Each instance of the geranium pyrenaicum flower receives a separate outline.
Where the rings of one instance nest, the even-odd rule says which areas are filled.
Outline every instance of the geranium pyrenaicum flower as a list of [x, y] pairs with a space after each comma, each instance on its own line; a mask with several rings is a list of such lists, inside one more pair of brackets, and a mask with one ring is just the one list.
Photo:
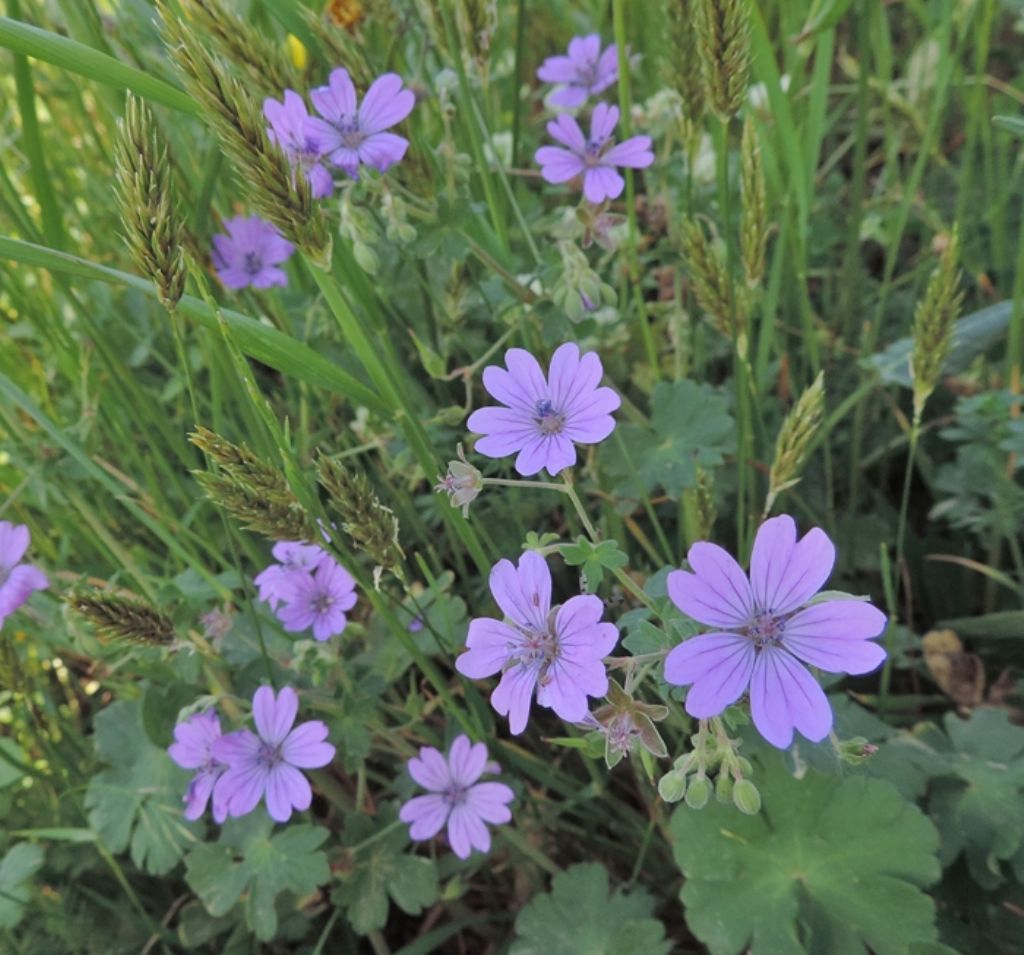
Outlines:
[[298, 709], [298, 696], [291, 687], [283, 687], [276, 696], [270, 687], [263, 686], [254, 694], [252, 711], [258, 735], [244, 729], [226, 734], [213, 742], [213, 757], [229, 766], [216, 782], [214, 793], [214, 806], [223, 805], [228, 815], [241, 816], [250, 813], [264, 796], [268, 813], [277, 822], [287, 822], [294, 809], [303, 810], [310, 808], [312, 794], [310, 784], [300, 770], [324, 767], [334, 759], [335, 747], [325, 741], [328, 734], [328, 727], [322, 721], [308, 721], [293, 727]]
[[518, 567], [505, 558], [492, 567], [489, 584], [492, 594], [506, 619], [478, 618], [471, 621], [464, 653], [456, 660], [456, 669], [466, 677], [481, 678], [503, 673], [490, 701], [498, 713], [509, 717], [511, 733], [518, 734], [525, 728], [535, 688], [538, 705], [553, 709], [558, 716], [571, 723], [583, 720], [588, 712], [588, 696], [599, 697], [608, 692], [608, 680], [603, 661], [615, 646], [619, 634], [614, 624], [601, 622], [603, 602], [595, 595], [577, 595], [554, 609], [551, 604], [551, 573], [544, 558], [530, 550], [521, 555]]
[[599, 94], [618, 80], [617, 48], [615, 44], [610, 45], [602, 53], [600, 35], [592, 34], [573, 38], [569, 44], [567, 54], [548, 57], [537, 71], [537, 78], [543, 82], [557, 84], [547, 100], [550, 105], [572, 109], [583, 105], [589, 96]]
[[467, 420], [468, 429], [484, 436], [476, 441], [475, 451], [488, 457], [499, 458], [517, 452], [515, 468], [522, 476], [532, 476], [545, 468], [552, 475], [575, 464], [577, 456], [574, 443], [593, 444], [604, 440], [616, 426], [611, 415], [621, 404], [620, 396], [609, 387], [598, 387], [604, 371], [598, 355], [592, 352], [581, 355], [575, 343], [565, 343], [554, 352], [546, 378], [536, 359], [527, 350], [511, 348], [505, 354], [506, 368], [487, 366], [483, 374], [483, 384], [487, 391], [505, 407], [478, 408]]
[[384, 74], [373, 82], [357, 109], [356, 90], [346, 69], [338, 68], [331, 72], [327, 86], [316, 88], [310, 94], [314, 107], [323, 119], [310, 118], [310, 128], [318, 149], [350, 176], [357, 178], [360, 163], [383, 172], [403, 158], [409, 144], [406, 138], [384, 131], [405, 119], [416, 104], [412, 90], [404, 89], [401, 77], [394, 73]]
[[[168, 749], [168, 754], [175, 763], [183, 768], [196, 770], [183, 798], [186, 820], [197, 820], [204, 812], [217, 781], [228, 767], [214, 757], [212, 749], [214, 742], [222, 736], [219, 719], [215, 711], [209, 710], [192, 716], [174, 727], [174, 741]], [[224, 803], [214, 798], [213, 814], [215, 821], [221, 823], [226, 819], [227, 813]]]
[[822, 688], [800, 661], [833, 673], [864, 674], [876, 668], [886, 657], [885, 649], [870, 640], [880, 635], [886, 626], [886, 615], [867, 602], [851, 598], [828, 599], [807, 606], [831, 573], [836, 552], [828, 536], [817, 527], [797, 541], [795, 520], [785, 514], [762, 523], [752, 550], [749, 580], [735, 560], [722, 548], [707, 542], [698, 542], [689, 549], [688, 560], [693, 572], [675, 571], [668, 576], [668, 596], [686, 615], [716, 630], [687, 640], [670, 652], [665, 661], [665, 681], [678, 685], [693, 684], [686, 699], [686, 711], [698, 719], [716, 716], [740, 697], [749, 686], [752, 720], [762, 736], [779, 749], [790, 746], [794, 728], [811, 741], [821, 741], [832, 728], [832, 712]]
[[294, 169], [299, 169], [307, 176], [314, 198], [322, 198], [330, 195], [333, 189], [333, 180], [331, 174], [320, 161], [324, 155], [317, 137], [314, 132], [305, 102], [299, 94], [292, 90], [285, 90], [283, 102], [270, 98], [264, 99], [263, 112], [270, 125], [267, 131], [270, 139], [282, 149]]
[[291, 592], [285, 605], [276, 612], [285, 629], [290, 632], [299, 632], [312, 628], [314, 639], [324, 641], [343, 632], [347, 624], [346, 612], [356, 604], [355, 581], [349, 572], [329, 556], [325, 556], [312, 574], [305, 572], [297, 573], [291, 581]]
[[407, 765], [411, 778], [430, 793], [412, 798], [401, 807], [399, 818], [410, 825], [410, 838], [417, 841], [431, 839], [447, 823], [448, 841], [458, 858], [467, 859], [474, 848], [484, 853], [490, 850], [491, 836], [485, 824], [503, 824], [510, 821], [511, 813], [507, 804], [514, 799], [514, 791], [505, 784], [497, 782], [477, 782], [484, 772], [499, 772], [500, 767], [488, 762], [486, 746], [482, 743], [471, 744], [467, 736], [461, 734], [452, 743], [447, 758], [434, 747], [421, 747], [419, 756], [410, 759]]
[[230, 289], [239, 289], [251, 286], [260, 289], [287, 285], [287, 274], [278, 266], [292, 255], [295, 247], [284, 239], [273, 224], [256, 216], [223, 220], [227, 233], [213, 236], [213, 264], [222, 283]]
[[27, 525], [15, 525], [7, 521], [0, 521], [0, 629], [7, 617], [23, 605], [34, 591], [44, 589], [48, 586], [48, 579], [43, 571], [31, 564], [21, 563], [30, 543], [30, 533]]
[[650, 136], [634, 136], [614, 146], [611, 138], [619, 117], [619, 108], [599, 102], [592, 113], [589, 138], [585, 138], [579, 124], [567, 114], [561, 114], [548, 123], [547, 130], [552, 137], [567, 148], [546, 146], [536, 150], [535, 159], [540, 164], [543, 178], [550, 183], [563, 183], [582, 175], [584, 196], [594, 204], [619, 197], [626, 183], [615, 167], [646, 168], [654, 162]]
[[259, 591], [259, 600], [267, 603], [275, 610], [279, 602], [291, 599], [295, 581], [303, 576], [311, 574], [325, 558], [329, 558], [325, 551], [318, 546], [297, 541], [279, 541], [273, 546], [272, 553], [276, 562], [271, 564], [255, 577], [254, 581]]

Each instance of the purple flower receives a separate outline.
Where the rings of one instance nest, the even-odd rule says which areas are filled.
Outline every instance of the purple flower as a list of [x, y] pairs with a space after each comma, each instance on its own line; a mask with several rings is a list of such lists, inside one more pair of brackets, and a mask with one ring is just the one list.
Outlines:
[[324, 641], [343, 632], [347, 624], [346, 612], [356, 604], [355, 581], [351, 574], [329, 556], [325, 556], [320, 562], [314, 573], [297, 572], [291, 582], [291, 592], [284, 607], [277, 611], [278, 618], [288, 632], [299, 632], [312, 628], [314, 639]]
[[301, 96], [293, 90], [285, 90], [283, 102], [268, 98], [263, 101], [263, 112], [270, 125], [267, 131], [270, 140], [278, 145], [286, 155], [294, 171], [297, 167], [307, 176], [314, 197], [322, 198], [330, 195], [333, 189], [333, 180], [329, 171], [320, 163], [323, 153], [311, 123], [312, 119]]
[[277, 822], [288, 822], [294, 808], [301, 811], [309, 808], [313, 796], [309, 782], [299, 770], [323, 767], [334, 759], [335, 747], [325, 741], [328, 734], [328, 727], [322, 721], [309, 721], [292, 728], [298, 711], [298, 696], [293, 689], [284, 686], [276, 696], [270, 687], [262, 686], [253, 697], [252, 711], [258, 735], [244, 729], [224, 735], [213, 742], [212, 751], [215, 758], [229, 767], [217, 781], [214, 792], [214, 806], [222, 805], [228, 815], [237, 817], [250, 813], [264, 796], [268, 813]]
[[[219, 719], [215, 711], [210, 710], [195, 715], [175, 726], [174, 733], [175, 742], [168, 747], [168, 753], [173, 761], [183, 768], [196, 770], [183, 798], [186, 820], [197, 820], [204, 812], [217, 781], [228, 767], [213, 755], [213, 744], [222, 737]], [[227, 811], [224, 802], [215, 797], [213, 811], [215, 821], [220, 824], [226, 819]]]
[[577, 456], [573, 442], [591, 444], [600, 442], [612, 432], [616, 424], [610, 414], [620, 406], [620, 397], [610, 387], [598, 387], [604, 371], [598, 355], [592, 352], [581, 355], [575, 343], [560, 345], [552, 357], [547, 379], [534, 356], [522, 349], [512, 347], [504, 355], [507, 369], [489, 365], [483, 372], [483, 383], [487, 391], [505, 407], [481, 407], [466, 422], [469, 429], [485, 436], [476, 442], [475, 451], [489, 457], [498, 458], [518, 452], [514, 467], [522, 476], [532, 476], [545, 467], [551, 475], [575, 464]]
[[283, 238], [273, 224], [256, 216], [223, 220], [228, 235], [218, 234], [213, 237], [213, 263], [220, 279], [227, 288], [238, 289], [250, 286], [260, 289], [287, 285], [287, 274], [277, 266], [292, 255], [295, 247]]
[[48, 580], [44, 572], [31, 564], [21, 563], [30, 543], [30, 533], [27, 525], [15, 525], [7, 521], [0, 521], [0, 629], [7, 617], [23, 605], [34, 591], [44, 589], [48, 586]]
[[589, 96], [598, 94], [618, 80], [617, 48], [614, 43], [601, 52], [601, 41], [598, 33], [585, 36], [575, 37], [569, 43], [567, 55], [548, 57], [536, 72], [540, 81], [557, 84], [548, 99], [549, 105], [573, 108], [583, 105]]
[[456, 661], [456, 670], [472, 679], [503, 673], [490, 701], [498, 713], [509, 716], [511, 733], [518, 734], [525, 728], [534, 691], [539, 705], [553, 709], [559, 717], [571, 723], [585, 719], [588, 711], [588, 696], [601, 697], [608, 691], [608, 681], [602, 659], [610, 653], [619, 638], [615, 624], [601, 622], [603, 602], [595, 595], [577, 595], [558, 607], [551, 607], [551, 574], [546, 562], [538, 553], [529, 550], [521, 555], [518, 567], [505, 558], [492, 567], [489, 584], [492, 594], [507, 619], [478, 618], [471, 621], [466, 643], [468, 649]]
[[871, 604], [854, 599], [829, 599], [807, 606], [831, 573], [835, 557], [834, 545], [821, 529], [814, 528], [798, 541], [794, 519], [785, 515], [766, 520], [758, 531], [752, 551], [749, 580], [734, 559], [722, 548], [707, 542], [698, 542], [689, 549], [688, 560], [693, 572], [675, 571], [668, 578], [668, 595], [683, 612], [716, 631], [691, 638], [671, 651], [665, 661], [665, 681], [678, 685], [693, 684], [686, 697], [686, 711], [698, 719], [716, 716], [740, 697], [749, 686], [751, 713], [756, 728], [767, 741], [782, 749], [790, 746], [794, 728], [813, 742], [821, 741], [832, 728], [832, 713], [823, 690], [799, 660], [829, 672], [859, 674], [874, 670], [885, 658], [885, 649], [870, 641], [884, 630], [887, 618]]
[[267, 603], [275, 610], [279, 602], [291, 599], [293, 593], [295, 580], [302, 576], [311, 574], [325, 558], [330, 559], [324, 550], [318, 546], [297, 541], [279, 541], [273, 546], [272, 553], [277, 562], [271, 564], [253, 579], [259, 590], [259, 600]]
[[316, 88], [310, 94], [314, 107], [323, 119], [310, 118], [309, 127], [317, 148], [350, 176], [357, 179], [360, 163], [383, 172], [402, 159], [409, 145], [407, 138], [383, 131], [408, 117], [415, 104], [415, 97], [411, 90], [403, 89], [403, 81], [397, 74], [389, 73], [377, 78], [367, 91], [361, 104], [357, 109], [356, 90], [346, 69], [338, 68], [330, 73], [328, 86]]
[[584, 195], [588, 201], [598, 204], [608, 199], [615, 199], [623, 192], [625, 181], [614, 167], [645, 168], [654, 162], [650, 136], [634, 136], [617, 145], [613, 145], [611, 137], [619, 117], [619, 108], [599, 102], [592, 113], [589, 139], [585, 138], [576, 120], [566, 114], [561, 114], [548, 123], [547, 130], [553, 138], [568, 148], [546, 146], [536, 150], [535, 159], [540, 164], [543, 178], [550, 183], [563, 183], [582, 175]]
[[467, 859], [474, 848], [484, 853], [490, 851], [491, 839], [485, 823], [502, 824], [510, 822], [511, 814], [507, 804], [515, 798], [512, 789], [501, 782], [476, 782], [484, 772], [499, 772], [501, 767], [488, 762], [486, 746], [482, 743], [471, 744], [467, 736], [461, 734], [452, 742], [447, 758], [434, 747], [421, 747], [419, 756], [408, 760], [408, 771], [414, 780], [430, 793], [412, 798], [401, 807], [399, 818], [410, 825], [410, 838], [417, 841], [431, 839], [447, 822], [447, 836], [452, 849], [459, 858]]

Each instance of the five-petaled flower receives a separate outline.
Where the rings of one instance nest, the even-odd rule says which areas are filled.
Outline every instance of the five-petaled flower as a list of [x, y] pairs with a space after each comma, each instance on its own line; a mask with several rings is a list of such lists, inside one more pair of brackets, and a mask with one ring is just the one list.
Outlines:
[[219, 278], [228, 289], [240, 289], [251, 286], [258, 289], [287, 285], [287, 274], [278, 266], [292, 255], [295, 247], [281, 235], [273, 224], [256, 216], [226, 219], [223, 224], [228, 233], [214, 235], [212, 259]]
[[351, 574], [327, 555], [319, 564], [313, 573], [300, 573], [293, 578], [291, 593], [285, 606], [277, 610], [277, 616], [287, 631], [299, 632], [312, 628], [314, 639], [324, 641], [343, 632], [347, 624], [346, 612], [356, 604], [355, 581]]
[[547, 378], [536, 359], [524, 349], [512, 348], [504, 355], [507, 368], [488, 366], [482, 375], [485, 389], [505, 407], [478, 408], [468, 419], [467, 428], [485, 436], [477, 440], [474, 450], [488, 457], [497, 458], [517, 452], [515, 468], [523, 476], [535, 475], [544, 468], [552, 475], [575, 464], [577, 455], [574, 443], [593, 444], [603, 440], [614, 430], [615, 422], [611, 415], [620, 405], [620, 396], [609, 387], [598, 387], [604, 370], [598, 355], [592, 352], [581, 355], [576, 343], [565, 343], [554, 352]]
[[456, 669], [466, 677], [481, 678], [502, 672], [501, 678], [490, 699], [497, 713], [509, 716], [511, 733], [518, 734], [525, 728], [535, 689], [538, 704], [553, 709], [559, 717], [570, 722], [582, 721], [588, 713], [588, 696], [599, 697], [608, 692], [608, 681], [603, 660], [615, 646], [619, 634], [614, 624], [601, 622], [603, 603], [596, 595], [577, 595], [556, 608], [551, 605], [552, 579], [546, 560], [531, 550], [521, 555], [518, 567], [505, 558], [492, 567], [489, 584], [492, 594], [506, 619], [478, 618], [470, 622], [465, 651], [456, 661]]
[[537, 77], [543, 82], [557, 84], [546, 101], [552, 106], [572, 109], [583, 105], [589, 96], [599, 94], [618, 80], [617, 48], [615, 44], [609, 45], [602, 53], [599, 33], [576, 37], [570, 41], [566, 55], [558, 55], [547, 58], [537, 71]]
[[276, 562], [271, 564], [255, 577], [253, 581], [259, 589], [259, 601], [268, 602], [272, 610], [281, 602], [290, 600], [293, 595], [296, 581], [304, 575], [311, 574], [328, 555], [321, 547], [299, 541], [279, 541], [273, 546], [272, 553]]
[[[221, 737], [220, 721], [215, 711], [209, 710], [194, 715], [174, 728], [174, 741], [167, 750], [171, 758], [181, 768], [194, 769], [195, 773], [183, 798], [186, 820], [196, 820], [203, 814], [218, 780], [228, 767], [213, 756], [213, 743]], [[214, 821], [221, 823], [227, 818], [226, 804], [215, 798], [213, 808]]]
[[282, 149], [292, 166], [293, 170], [299, 170], [306, 175], [315, 199], [329, 196], [334, 188], [331, 174], [321, 162], [324, 152], [314, 128], [305, 103], [301, 96], [293, 90], [285, 90], [283, 102], [268, 98], [263, 101], [263, 114], [270, 124], [268, 137]]
[[415, 105], [415, 96], [411, 90], [404, 89], [401, 77], [393, 73], [384, 74], [372, 83], [358, 108], [355, 88], [347, 70], [339, 67], [330, 73], [327, 86], [315, 88], [310, 94], [314, 107], [323, 119], [310, 118], [309, 129], [317, 149], [350, 176], [357, 179], [360, 163], [383, 172], [403, 158], [410, 142], [404, 137], [384, 131], [406, 118]]
[[665, 681], [678, 685], [693, 684], [686, 697], [685, 710], [697, 719], [717, 716], [749, 688], [752, 720], [762, 736], [777, 748], [789, 747], [795, 729], [811, 741], [821, 741], [832, 728], [832, 712], [822, 688], [800, 661], [832, 673], [864, 674], [874, 669], [885, 659], [885, 649], [870, 640], [883, 632], [887, 617], [870, 603], [855, 599], [829, 599], [807, 606], [832, 572], [836, 549], [824, 531], [815, 527], [798, 541], [794, 519], [785, 515], [766, 520], [758, 531], [752, 551], [749, 580], [735, 560], [722, 548], [709, 542], [696, 542], [687, 553], [691, 571], [674, 571], [668, 578], [668, 595], [684, 613], [715, 631], [689, 639], [671, 651], [665, 661]]
[[27, 525], [15, 525], [7, 521], [0, 521], [0, 629], [7, 617], [23, 605], [34, 591], [44, 589], [48, 586], [48, 580], [44, 572], [33, 565], [21, 562], [30, 543], [30, 533]]
[[536, 150], [535, 159], [540, 164], [543, 178], [550, 183], [563, 183], [582, 175], [584, 195], [588, 201], [597, 204], [616, 198], [622, 193], [626, 182], [614, 167], [645, 168], [654, 162], [650, 136], [635, 136], [615, 145], [611, 138], [619, 117], [619, 108], [600, 102], [595, 108], [591, 117], [590, 136], [586, 138], [576, 120], [566, 114], [561, 114], [547, 124], [548, 133], [566, 148], [546, 146]]
[[448, 841], [458, 858], [468, 858], [473, 848], [485, 853], [490, 850], [491, 836], [485, 824], [503, 824], [510, 821], [511, 813], [507, 804], [514, 799], [513, 789], [500, 782], [477, 782], [484, 772], [500, 772], [500, 767], [488, 762], [486, 746], [482, 743], [471, 744], [467, 736], [461, 734], [452, 743], [447, 758], [434, 747], [421, 747], [419, 756], [409, 760], [408, 769], [413, 780], [428, 791], [427, 795], [415, 796], [402, 806], [399, 815], [400, 819], [410, 825], [410, 837], [417, 841], [430, 839], [447, 824]]
[[293, 727], [298, 709], [298, 696], [291, 687], [283, 687], [276, 696], [270, 687], [262, 686], [253, 696], [252, 711], [258, 735], [244, 729], [226, 734], [213, 741], [212, 752], [214, 758], [229, 767], [216, 782], [214, 789], [214, 807], [234, 817], [248, 815], [264, 797], [269, 815], [277, 822], [288, 822], [294, 809], [305, 810], [311, 805], [312, 793], [310, 784], [300, 770], [324, 767], [334, 759], [335, 747], [326, 741], [328, 727], [322, 721], [307, 721]]

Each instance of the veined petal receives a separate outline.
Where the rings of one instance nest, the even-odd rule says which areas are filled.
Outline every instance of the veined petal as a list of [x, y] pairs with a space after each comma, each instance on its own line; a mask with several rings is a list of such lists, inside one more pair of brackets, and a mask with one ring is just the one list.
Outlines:
[[27, 524], [16, 525], [8, 521], [0, 521], [0, 567], [8, 569], [12, 568], [18, 564], [26, 552], [30, 543], [30, 534]]
[[353, 117], [356, 112], [356, 91], [347, 70], [343, 68], [336, 68], [330, 73], [327, 86], [315, 88], [310, 93], [310, 97], [317, 112], [327, 120], [337, 122], [345, 117]]
[[305, 769], [319, 768], [331, 763], [335, 754], [335, 747], [325, 741], [328, 735], [328, 728], [322, 721], [314, 720], [302, 723], [290, 732], [282, 744], [281, 753], [285, 761], [294, 766]]
[[367, 91], [358, 112], [360, 129], [367, 134], [377, 133], [388, 128], [405, 119], [415, 106], [415, 96], [411, 90], [403, 89], [403, 81], [397, 74], [389, 73], [377, 78]]
[[482, 774], [487, 761], [487, 749], [484, 743], [472, 744], [467, 736], [462, 734], [453, 741], [448, 757], [449, 770], [453, 782], [462, 787], [472, 786]]
[[670, 652], [665, 662], [665, 681], [676, 684], [693, 683], [686, 697], [685, 708], [690, 715], [700, 719], [718, 715], [738, 699], [748, 687], [756, 657], [756, 650], [752, 640], [726, 632], [702, 635], [688, 640]]
[[521, 626], [542, 630], [546, 628], [548, 614], [551, 607], [551, 575], [546, 560], [534, 551], [525, 551], [521, 556], [517, 566], [507, 559], [500, 560], [491, 570], [489, 584], [492, 595], [505, 616]]
[[887, 652], [871, 639], [881, 634], [887, 624], [885, 615], [869, 603], [853, 600], [835, 600], [811, 606], [800, 611], [786, 622], [782, 639], [782, 644], [800, 659], [829, 672], [843, 672], [853, 674], [867, 673], [881, 664]]
[[623, 177], [613, 169], [605, 166], [594, 166], [588, 168], [584, 175], [584, 194], [587, 200], [595, 204], [600, 204], [606, 199], [615, 199], [622, 193], [625, 183]]
[[257, 729], [263, 740], [273, 745], [281, 743], [292, 729], [298, 709], [298, 696], [292, 687], [282, 687], [275, 698], [273, 690], [267, 686], [261, 686], [253, 697], [252, 712]]
[[613, 166], [635, 168], [646, 168], [654, 162], [654, 155], [651, 149], [651, 138], [647, 136], [634, 136], [612, 147], [601, 158], [602, 163]]
[[702, 542], [691, 546], [688, 557], [695, 572], [675, 571], [668, 575], [667, 587], [670, 598], [681, 611], [699, 622], [709, 626], [734, 628], [743, 626], [750, 622], [753, 612], [752, 597], [746, 577], [730, 555], [717, 545]]
[[400, 820], [410, 825], [410, 838], [419, 841], [430, 839], [439, 832], [447, 820], [451, 806], [445, 798], [437, 794], [429, 794], [415, 797], [404, 803], [399, 812]]
[[547, 124], [547, 131], [551, 137], [569, 149], [575, 155], [582, 156], [586, 149], [586, 141], [581, 129], [575, 119], [567, 114], [561, 113]]
[[384, 172], [403, 158], [409, 146], [409, 141], [403, 137], [389, 132], [376, 132], [367, 137], [358, 148], [359, 158], [363, 163], [376, 169], [380, 172]]
[[812, 529], [800, 540], [796, 541], [796, 524], [790, 516], [782, 515], [764, 522], [758, 531], [751, 556], [751, 586], [759, 609], [777, 614], [784, 614], [796, 609], [818, 592], [831, 573], [835, 559], [835, 548], [826, 534], [819, 528]]
[[606, 103], [602, 102], [596, 105], [591, 117], [590, 138], [593, 143], [603, 143], [612, 135], [619, 118], [619, 109]]
[[266, 802], [268, 813], [276, 822], [287, 822], [292, 814], [293, 807], [301, 811], [308, 809], [311, 803], [312, 795], [310, 784], [303, 774], [293, 767], [285, 763], [280, 763], [269, 771], [266, 782]]
[[455, 668], [465, 676], [475, 679], [485, 678], [501, 671], [509, 657], [511, 648], [520, 642], [520, 634], [507, 624], [492, 618], [475, 618], [470, 622], [466, 645], [467, 649], [455, 661]]
[[537, 679], [536, 670], [518, 665], [506, 671], [491, 696], [491, 702], [498, 714], [509, 716], [510, 732], [516, 736], [524, 730], [528, 719], [532, 696]]
[[435, 747], [420, 747], [419, 756], [410, 759], [407, 765], [410, 775], [414, 781], [428, 790], [441, 791], [447, 789], [452, 782], [448, 763], [444, 756]]
[[827, 735], [832, 725], [832, 712], [822, 688], [806, 669], [785, 649], [767, 646], [758, 654], [751, 679], [750, 693], [751, 713], [756, 728], [768, 742], [782, 750], [791, 745], [794, 728], [811, 741], [818, 742]]

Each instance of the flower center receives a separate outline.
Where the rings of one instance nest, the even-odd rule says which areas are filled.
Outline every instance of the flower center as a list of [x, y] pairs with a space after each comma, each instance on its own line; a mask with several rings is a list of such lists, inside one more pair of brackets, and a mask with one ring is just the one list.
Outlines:
[[744, 630], [745, 634], [755, 642], [756, 647], [760, 649], [768, 645], [775, 645], [779, 644], [783, 635], [785, 620], [769, 612], [759, 612], [754, 615], [750, 623]]
[[542, 434], [547, 435], [553, 435], [561, 433], [564, 429], [566, 422], [565, 415], [554, 408], [551, 399], [542, 399], [537, 402], [535, 410], [535, 420]]
[[558, 638], [554, 631], [553, 621], [555, 612], [553, 609], [547, 627], [543, 630], [520, 627], [516, 627], [521, 638], [515, 646], [510, 647], [510, 660], [515, 659], [521, 666], [538, 671], [538, 682], [542, 687], [551, 681], [548, 672], [554, 662], [558, 659], [560, 652]]
[[628, 753], [631, 749], [634, 737], [639, 735], [628, 714], [620, 714], [607, 726], [607, 733], [610, 749], [615, 752]]
[[361, 145], [365, 138], [365, 134], [360, 130], [359, 125], [358, 118], [353, 116], [345, 116], [334, 125], [340, 134], [342, 147], [349, 149], [357, 149]]
[[465, 802], [468, 790], [466, 787], [453, 783], [443, 792], [444, 799], [453, 808], [462, 804]]
[[273, 768], [283, 761], [283, 756], [279, 745], [273, 745], [267, 742], [263, 742], [257, 754], [259, 760], [269, 769]]
[[311, 605], [312, 609], [318, 614], [322, 615], [326, 613], [334, 603], [334, 599], [332, 595], [327, 593], [321, 593], [312, 599]]
[[257, 275], [263, 269], [263, 264], [260, 256], [254, 252], [249, 252], [245, 254], [243, 268], [246, 274], [253, 276]]
[[584, 61], [577, 69], [577, 74], [575, 84], [584, 87], [588, 89], [596, 84], [598, 79], [598, 61], [592, 59]]

